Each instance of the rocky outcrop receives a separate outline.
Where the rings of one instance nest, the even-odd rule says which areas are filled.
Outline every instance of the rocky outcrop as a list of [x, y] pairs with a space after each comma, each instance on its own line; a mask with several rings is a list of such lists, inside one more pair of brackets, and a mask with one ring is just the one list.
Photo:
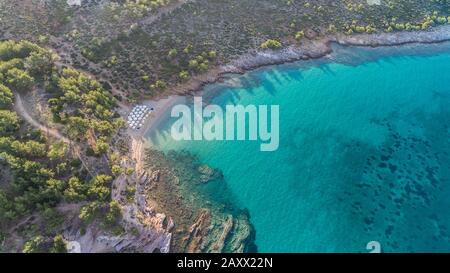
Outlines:
[[[223, 225], [223, 230], [217, 241], [213, 244], [212, 251], [213, 252], [221, 253], [223, 251], [225, 244], [226, 239], [227, 239], [229, 234], [233, 227], [233, 217], [231, 216], [229, 216]], [[241, 252], [243, 251], [238, 251]]]
[[[113, 195], [122, 202], [123, 208], [123, 220], [125, 229], [127, 230], [125, 239], [115, 246], [117, 252], [118, 251], [158, 252], [168, 253], [170, 249], [171, 235], [170, 231], [174, 225], [173, 220], [164, 214], [156, 212], [152, 207], [148, 205], [145, 194], [151, 184], [159, 182], [159, 172], [154, 172], [150, 175], [146, 172], [132, 175], [130, 180], [125, 179], [117, 179], [115, 189]], [[135, 191], [134, 202], [124, 202], [125, 186], [135, 187]], [[132, 233], [138, 234], [133, 236]], [[116, 197], [119, 193], [120, 197]]]
[[301, 42], [301, 45], [292, 45], [282, 49], [276, 50], [268, 50], [260, 51], [253, 49], [247, 53], [241, 55], [228, 63], [212, 69], [205, 73], [193, 77], [187, 82], [174, 87], [170, 91], [170, 93], [179, 95], [196, 94], [201, 92], [202, 86], [226, 79], [228, 79], [228, 75], [239, 73], [241, 74], [247, 71], [259, 68], [265, 66], [274, 65], [304, 60], [321, 58], [333, 52], [331, 44], [336, 43], [341, 45], [364, 46], [397, 46], [406, 44], [421, 43], [425, 44], [432, 43], [437, 43], [450, 40], [450, 25], [442, 25], [434, 27], [430, 30], [393, 32], [389, 33], [361, 34], [350, 35], [338, 34], [329, 35], [322, 37], [317, 37], [308, 31], [308, 36], [317, 38]]
[[234, 208], [232, 204], [224, 204], [223, 201], [216, 200], [214, 196], [200, 192], [205, 183], [215, 183], [207, 187], [224, 186], [223, 176], [220, 171], [199, 162], [197, 158], [187, 153], [172, 152], [167, 154], [153, 150], [148, 150], [146, 154], [146, 168], [149, 173], [159, 173], [159, 183], [151, 182], [151, 190], [147, 191], [147, 203], [158, 204], [158, 211], [163, 211], [173, 218], [174, 226], [171, 230], [172, 234], [171, 252], [203, 253], [238, 252], [254, 251], [254, 230], [250, 222], [248, 213]]
[[210, 214], [208, 210], [202, 210], [192, 226], [190, 227], [188, 235], [182, 239], [182, 244], [184, 244], [184, 248], [186, 252], [190, 253], [203, 252], [204, 245], [203, 247], [202, 243], [204, 243], [204, 237], [206, 237], [209, 231], [210, 221]]
[[244, 217], [236, 217], [230, 214], [223, 215], [223, 218], [218, 218], [219, 215], [212, 215], [211, 211], [207, 209], [202, 209], [192, 225], [189, 229], [189, 233], [182, 239], [183, 248], [184, 252], [193, 253], [207, 252], [210, 253], [221, 253], [225, 252], [240, 253], [249, 251], [249, 245], [251, 245], [252, 228], [248, 220]]
[[223, 177], [222, 173], [219, 171], [208, 166], [203, 164], [198, 167], [198, 171], [200, 174], [200, 182], [202, 183], [206, 183], [213, 180]]
[[[157, 213], [152, 207], [147, 204], [145, 193], [150, 185], [158, 181], [158, 176], [155, 172], [150, 175], [145, 172], [128, 176], [122, 175], [115, 180], [112, 187], [112, 199], [118, 201], [122, 206], [122, 212], [123, 218], [121, 223], [125, 231], [122, 234], [115, 236], [99, 228], [97, 224], [93, 223], [86, 228], [85, 232], [81, 232], [82, 228], [82, 223], [75, 215], [62, 236], [73, 245], [79, 245], [80, 251], [84, 253], [97, 252], [139, 252], [148, 253], [159, 252], [166, 253], [170, 251], [170, 247], [172, 236], [171, 231], [174, 226], [173, 220], [162, 213]], [[126, 188], [130, 186], [136, 187], [134, 200], [130, 203], [126, 195]]]

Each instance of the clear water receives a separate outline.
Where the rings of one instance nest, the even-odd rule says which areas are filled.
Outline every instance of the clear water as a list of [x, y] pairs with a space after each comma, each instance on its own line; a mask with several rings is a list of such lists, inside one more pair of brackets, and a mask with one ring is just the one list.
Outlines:
[[259, 143], [246, 141], [224, 142], [176, 142], [171, 138], [169, 129], [174, 120], [168, 119], [147, 137], [156, 148], [164, 150], [187, 150], [198, 155], [203, 162], [222, 170], [225, 180], [206, 186], [212, 198], [222, 198], [223, 182], [232, 193], [232, 203], [249, 210], [256, 233], [256, 242], [259, 252], [367, 252], [366, 246], [369, 241], [379, 241], [384, 252], [420, 252], [425, 251], [450, 252], [450, 49], [448, 45], [376, 50], [336, 48], [337, 53], [328, 59], [277, 66], [261, 69], [239, 77], [240, 86], [227, 83], [208, 86], [207, 94], [217, 94], [208, 101], [221, 106], [232, 103], [247, 105], [280, 104], [280, 147], [276, 152], [264, 153], [259, 151]]

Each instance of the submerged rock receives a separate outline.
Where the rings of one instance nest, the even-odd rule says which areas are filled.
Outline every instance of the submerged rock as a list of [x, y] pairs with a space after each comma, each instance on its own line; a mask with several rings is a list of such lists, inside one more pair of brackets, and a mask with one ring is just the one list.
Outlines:
[[211, 181], [217, 179], [221, 178], [223, 176], [221, 172], [212, 168], [207, 165], [200, 165], [197, 170], [200, 174], [200, 179], [201, 183], [206, 183]]
[[[216, 200], [215, 198], [201, 191], [202, 184], [223, 178], [221, 171], [199, 163], [196, 157], [186, 153], [179, 153], [171, 152], [167, 154], [153, 150], [147, 150], [146, 167], [150, 174], [160, 169], [159, 178], [159, 183], [153, 183], [151, 190], [147, 192], [147, 201], [158, 205], [159, 210], [172, 218], [173, 222], [171, 252], [204, 253], [233, 252], [256, 252], [254, 241], [254, 229], [250, 222], [248, 212], [234, 208], [231, 204]], [[224, 185], [222, 182], [216, 185]]]

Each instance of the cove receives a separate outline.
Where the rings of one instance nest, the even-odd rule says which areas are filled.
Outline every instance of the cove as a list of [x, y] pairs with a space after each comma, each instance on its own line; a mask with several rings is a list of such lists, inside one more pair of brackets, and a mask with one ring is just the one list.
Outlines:
[[256, 243], [259, 252], [370, 252], [365, 248], [370, 241], [378, 241], [383, 252], [450, 252], [450, 44], [439, 45], [423, 45], [373, 49], [336, 47], [333, 54], [320, 60], [299, 62], [260, 69], [206, 87], [204, 101], [223, 106], [231, 104], [250, 105], [279, 105], [280, 123], [280, 138], [278, 150], [270, 153], [259, 152], [258, 143], [242, 141], [219, 142], [195, 141], [174, 141], [169, 134], [174, 120], [168, 118], [146, 136], [153, 147], [164, 151], [175, 150], [186, 150], [199, 156], [201, 161], [223, 172], [224, 179], [204, 186], [212, 198], [224, 198], [220, 183], [225, 183], [232, 196], [232, 202], [242, 208], [248, 208], [256, 233]]
[[[173, 106], [171, 112], [171, 118], [178, 118], [174, 123], [171, 130], [171, 136], [174, 140], [179, 141], [183, 140], [190, 141], [194, 140], [221, 141], [230, 141], [243, 140], [254, 141], [258, 140], [269, 143], [261, 143], [260, 151], [268, 152], [278, 149], [278, 144], [279, 131], [278, 124], [279, 120], [278, 113], [278, 105], [271, 105], [271, 110], [269, 114], [267, 105], [259, 105], [258, 109], [255, 105], [246, 106], [230, 104], [226, 106], [225, 115], [220, 106], [210, 104], [204, 107], [202, 101], [202, 97], [195, 97], [193, 107], [195, 112], [191, 114], [191, 109], [188, 105], [182, 104]], [[204, 122], [205, 118], [209, 121]], [[271, 124], [270, 129], [268, 124]]]

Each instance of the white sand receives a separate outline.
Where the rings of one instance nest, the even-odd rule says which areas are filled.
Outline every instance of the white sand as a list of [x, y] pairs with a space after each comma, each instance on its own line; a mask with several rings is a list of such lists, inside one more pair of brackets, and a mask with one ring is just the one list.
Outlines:
[[381, 0], [367, 0], [368, 5], [380, 5], [381, 4]]
[[145, 137], [146, 133], [157, 127], [163, 121], [165, 117], [170, 114], [172, 107], [178, 104], [186, 104], [187, 98], [183, 96], [172, 95], [166, 98], [157, 100], [158, 101], [152, 100], [147, 100], [140, 103], [153, 109], [149, 117], [145, 120], [144, 124], [141, 129], [137, 130], [129, 130], [132, 135], [139, 138]]
[[70, 6], [80, 6], [82, 1], [83, 0], [67, 0], [67, 4]]

